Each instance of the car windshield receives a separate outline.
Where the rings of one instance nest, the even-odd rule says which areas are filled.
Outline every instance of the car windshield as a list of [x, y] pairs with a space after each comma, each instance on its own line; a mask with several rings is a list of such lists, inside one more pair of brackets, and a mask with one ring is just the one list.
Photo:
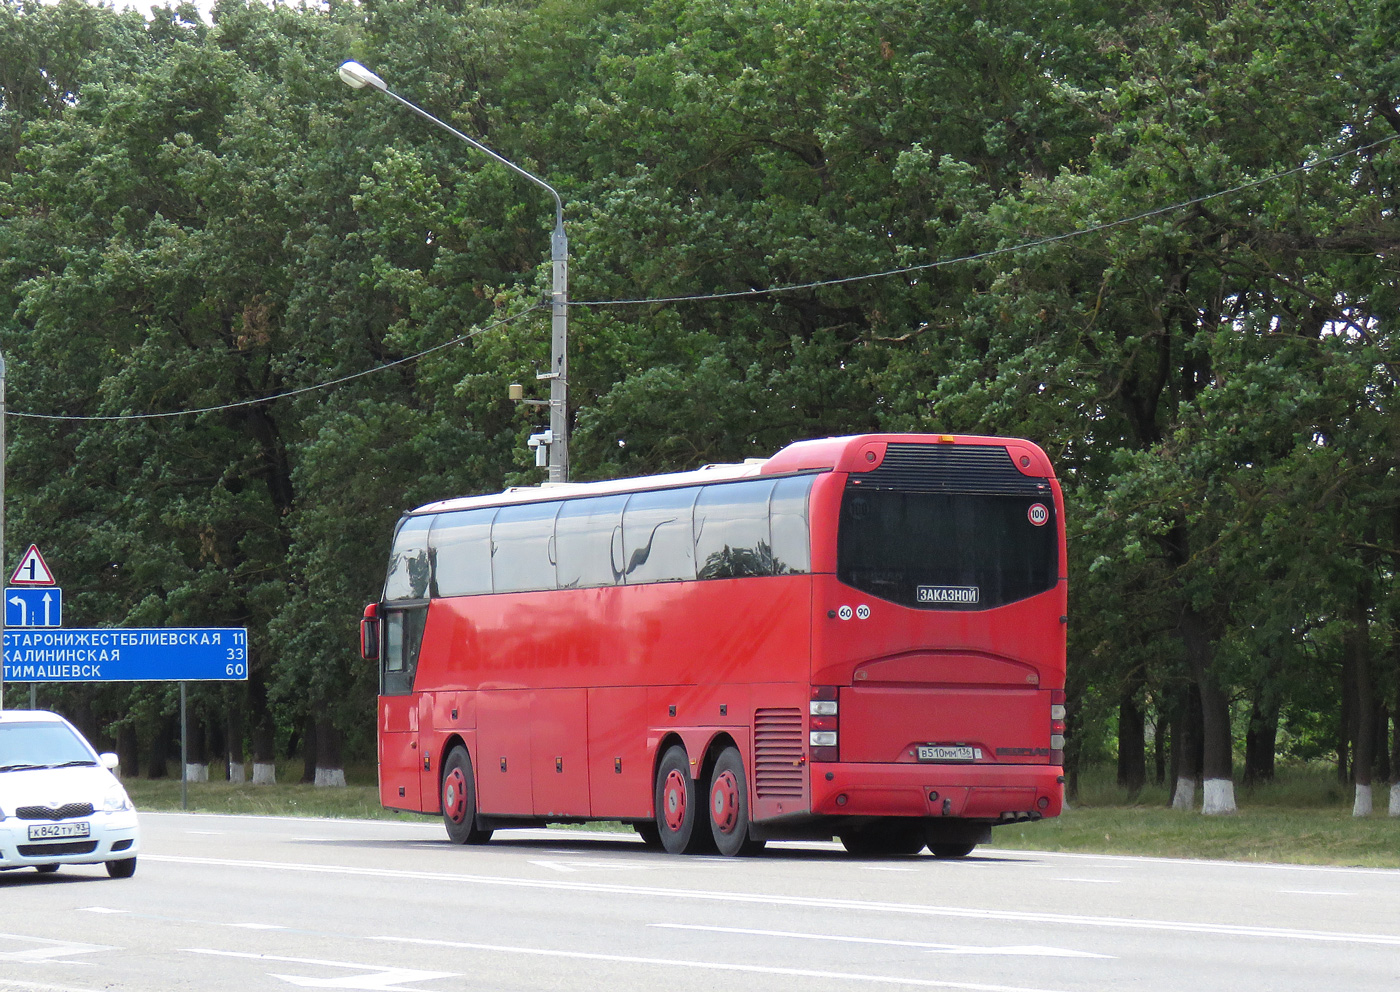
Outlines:
[[91, 752], [71, 728], [61, 723], [41, 722], [0, 724], [0, 771], [96, 763]]

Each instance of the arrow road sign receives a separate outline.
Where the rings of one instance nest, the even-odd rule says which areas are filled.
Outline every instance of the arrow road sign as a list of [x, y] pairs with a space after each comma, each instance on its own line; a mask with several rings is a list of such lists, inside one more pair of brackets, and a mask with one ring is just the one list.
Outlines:
[[5, 626], [11, 628], [60, 627], [62, 618], [62, 589], [55, 587], [12, 588], [4, 590], [4, 611]]

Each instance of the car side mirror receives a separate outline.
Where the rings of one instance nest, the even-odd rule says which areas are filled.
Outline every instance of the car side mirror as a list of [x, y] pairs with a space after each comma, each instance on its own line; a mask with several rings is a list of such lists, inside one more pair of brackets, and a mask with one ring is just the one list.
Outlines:
[[98, 755], [103, 767], [110, 771], [114, 771], [119, 767], [120, 763], [119, 757], [116, 753], [108, 752], [104, 752]]

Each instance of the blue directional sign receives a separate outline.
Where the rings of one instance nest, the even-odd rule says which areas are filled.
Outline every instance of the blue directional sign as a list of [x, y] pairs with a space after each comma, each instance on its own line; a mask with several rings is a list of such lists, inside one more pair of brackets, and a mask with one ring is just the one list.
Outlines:
[[78, 682], [246, 680], [248, 672], [248, 642], [245, 628], [132, 628], [123, 629], [7, 629], [4, 634], [4, 682]]
[[55, 587], [32, 587], [16, 588], [12, 587], [4, 589], [5, 605], [5, 626], [11, 628], [44, 628], [61, 626], [62, 605], [62, 589]]

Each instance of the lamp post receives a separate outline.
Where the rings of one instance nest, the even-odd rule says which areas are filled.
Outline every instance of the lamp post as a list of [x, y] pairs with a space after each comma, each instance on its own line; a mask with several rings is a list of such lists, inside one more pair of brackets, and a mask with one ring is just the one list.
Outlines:
[[550, 371], [536, 377], [550, 380], [550, 425], [547, 431], [531, 436], [531, 446], [545, 453], [549, 482], [566, 482], [568, 477], [567, 389], [568, 385], [567, 334], [567, 306], [568, 246], [564, 228], [562, 201], [557, 191], [545, 181], [516, 165], [484, 145], [432, 115], [390, 90], [382, 78], [355, 61], [347, 61], [338, 68], [338, 75], [350, 87], [360, 89], [368, 86], [379, 91], [549, 192], [556, 205], [556, 221], [551, 241], [552, 283], [551, 292], [552, 325]]

